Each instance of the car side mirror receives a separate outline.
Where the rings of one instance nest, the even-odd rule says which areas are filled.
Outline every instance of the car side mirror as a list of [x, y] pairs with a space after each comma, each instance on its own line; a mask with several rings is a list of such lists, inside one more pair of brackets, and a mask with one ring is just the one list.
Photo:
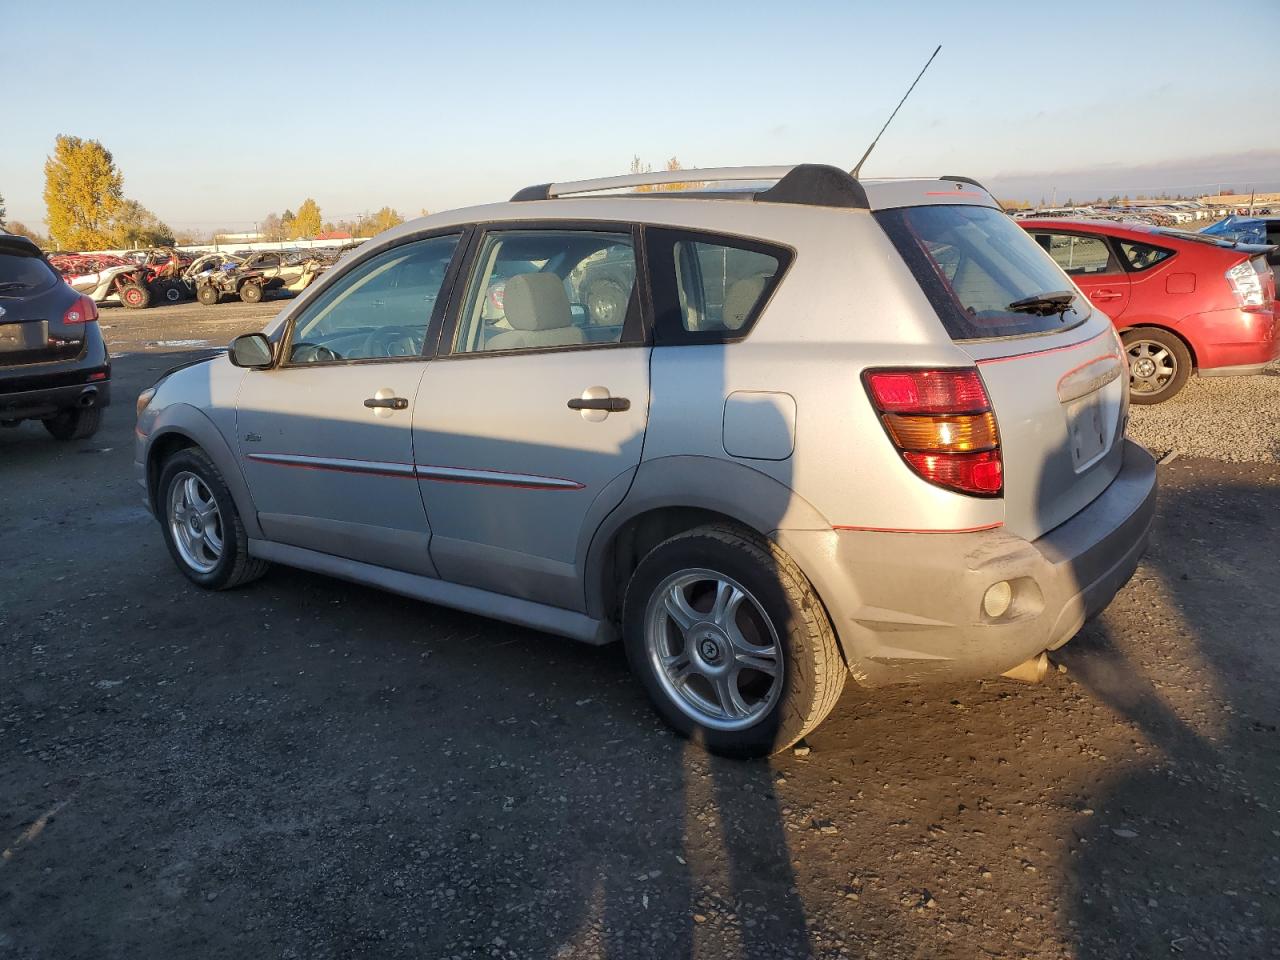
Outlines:
[[229, 359], [234, 366], [249, 369], [269, 369], [274, 363], [273, 347], [268, 338], [262, 333], [250, 333], [236, 337], [231, 343], [229, 349]]

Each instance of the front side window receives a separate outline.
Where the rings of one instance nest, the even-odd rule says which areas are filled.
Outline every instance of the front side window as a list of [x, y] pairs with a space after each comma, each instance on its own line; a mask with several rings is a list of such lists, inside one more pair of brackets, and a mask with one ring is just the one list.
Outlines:
[[1172, 256], [1172, 251], [1147, 244], [1129, 240], [1120, 239], [1116, 241], [1121, 254], [1132, 271], [1139, 272], [1150, 268]]
[[635, 249], [631, 232], [552, 230], [493, 231], [486, 235], [476, 258], [453, 344], [454, 354], [615, 344], [632, 339], [639, 326]]
[[974, 205], [933, 205], [881, 210], [875, 216], [927, 296], [953, 341], [1029, 335], [1069, 329], [1086, 320], [1090, 309], [1045, 250], [1022, 228], [998, 209]]
[[351, 270], [316, 298], [296, 323], [289, 347], [288, 363], [314, 363], [402, 358], [422, 355], [428, 328], [438, 303], [447, 271], [460, 239], [453, 234], [414, 242], [385, 251]]
[[1107, 242], [1102, 237], [1038, 232], [1033, 235], [1037, 241], [1069, 276], [1084, 276], [1119, 272], [1118, 265], [1114, 262]]

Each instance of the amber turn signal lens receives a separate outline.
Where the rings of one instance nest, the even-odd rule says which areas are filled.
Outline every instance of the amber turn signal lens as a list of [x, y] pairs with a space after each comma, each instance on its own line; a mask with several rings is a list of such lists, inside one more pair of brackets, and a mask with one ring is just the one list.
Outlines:
[[911, 451], [938, 452], [969, 452], [993, 449], [999, 444], [994, 417], [990, 412], [980, 414], [940, 416], [915, 416], [899, 414], [884, 414], [884, 421], [893, 439], [900, 449]]

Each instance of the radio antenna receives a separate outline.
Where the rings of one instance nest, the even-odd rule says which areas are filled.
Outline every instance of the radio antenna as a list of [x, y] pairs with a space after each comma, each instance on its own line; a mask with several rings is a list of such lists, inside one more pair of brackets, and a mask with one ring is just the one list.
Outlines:
[[938, 46], [923, 67], [881, 129], [851, 172], [852, 176], [857, 179], [862, 167], [874, 149], [883, 134], [930, 65], [941, 50], [941, 45]]

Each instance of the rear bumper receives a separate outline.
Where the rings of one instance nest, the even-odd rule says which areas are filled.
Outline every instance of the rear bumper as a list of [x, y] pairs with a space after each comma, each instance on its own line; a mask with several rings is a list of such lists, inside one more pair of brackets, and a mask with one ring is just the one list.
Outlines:
[[110, 379], [59, 386], [53, 386], [0, 394], [0, 421], [7, 420], [36, 419], [52, 416], [61, 410], [82, 406], [107, 407], [110, 403]]
[[1255, 373], [1280, 357], [1280, 315], [1273, 311], [1257, 313], [1236, 309], [1228, 309], [1202, 313], [1185, 318], [1179, 325], [1195, 343], [1197, 369], [1202, 376]]
[[[951, 534], [893, 533], [854, 531], [780, 531], [774, 536], [809, 575], [828, 609], [853, 676], [864, 686], [971, 679], [995, 676], [1046, 649], [1054, 649], [1066, 643], [1090, 617], [1102, 610], [1132, 575], [1146, 547], [1156, 503], [1156, 468], [1149, 453], [1126, 440], [1121, 471], [1103, 493], [1077, 515], [1033, 542], [999, 530]], [[1007, 614], [993, 620], [983, 612], [983, 597], [989, 587], [1002, 580], [1010, 582], [1014, 598]]]

